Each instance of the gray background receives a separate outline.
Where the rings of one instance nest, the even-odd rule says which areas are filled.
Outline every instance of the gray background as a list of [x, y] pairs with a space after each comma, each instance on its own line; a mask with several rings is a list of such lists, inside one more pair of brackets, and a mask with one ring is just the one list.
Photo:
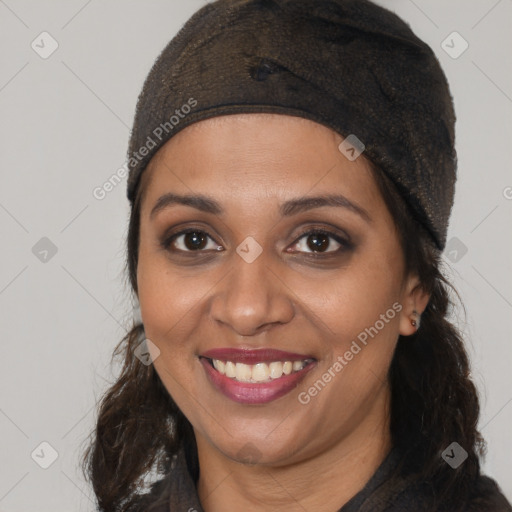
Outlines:
[[[109, 366], [111, 351], [123, 335], [133, 307], [123, 273], [128, 204], [125, 195], [125, 179], [101, 201], [92, 193], [123, 165], [137, 97], [144, 79], [159, 52], [204, 0], [143, 1], [97, 0], [50, 1], [0, 0], [0, 134], [1, 154], [0, 225], [1, 232], [0, 301], [2, 336], [0, 422], [1, 436], [0, 511], [93, 511], [92, 494], [76, 465], [95, 418], [95, 404], [118, 370]], [[510, 165], [512, 91], [511, 56], [512, 0], [380, 0], [410, 23], [414, 31], [434, 48], [447, 75], [456, 102], [459, 176], [446, 256], [448, 271], [467, 306], [454, 317], [464, 329], [473, 365], [472, 375], [482, 395], [481, 429], [490, 446], [483, 470], [498, 480], [508, 498], [512, 500], [512, 480], [508, 466], [512, 457], [511, 315], [512, 311], [512, 175]], [[38, 36], [45, 30], [58, 42], [58, 49], [45, 60], [30, 46], [34, 40], [39, 53], [51, 49], [49, 36]], [[46, 470], [39, 466], [52, 462], [52, 449], [40, 443], [47, 441], [59, 456]], [[464, 43], [454, 30], [470, 45], [458, 58]]]

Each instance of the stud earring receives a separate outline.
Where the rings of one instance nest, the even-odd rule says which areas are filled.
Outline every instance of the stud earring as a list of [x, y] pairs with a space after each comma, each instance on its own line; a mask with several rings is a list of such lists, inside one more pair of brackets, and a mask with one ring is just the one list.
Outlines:
[[419, 313], [415, 310], [413, 312], [413, 316], [414, 314], [416, 318], [417, 316], [417, 320], [413, 319], [411, 321], [411, 325], [414, 327], [419, 328], [420, 318], [420, 317]]

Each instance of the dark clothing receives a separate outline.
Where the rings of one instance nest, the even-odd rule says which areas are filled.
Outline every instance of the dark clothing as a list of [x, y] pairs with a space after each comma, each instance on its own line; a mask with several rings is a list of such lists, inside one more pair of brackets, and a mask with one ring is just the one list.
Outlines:
[[[338, 512], [420, 512], [432, 510], [432, 495], [428, 493], [427, 486], [418, 482], [412, 477], [391, 481], [390, 476], [399, 461], [399, 453], [394, 449], [381, 464], [362, 490], [350, 499]], [[153, 491], [154, 500], [152, 505], [140, 512], [204, 512], [199, 500], [194, 480], [187, 464], [187, 459], [183, 450], [178, 453], [172, 470], [168, 477], [158, 482]], [[512, 507], [502, 493], [495, 481], [485, 476], [481, 476], [475, 486], [471, 500], [466, 505], [463, 512], [512, 512]], [[451, 512], [441, 505], [434, 509], [438, 512]]]

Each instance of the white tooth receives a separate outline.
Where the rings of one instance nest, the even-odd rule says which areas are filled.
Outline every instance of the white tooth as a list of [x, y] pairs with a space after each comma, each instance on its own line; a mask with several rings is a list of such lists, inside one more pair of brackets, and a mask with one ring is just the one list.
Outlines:
[[220, 372], [218, 373], [225, 374], [225, 363], [222, 361], [214, 359], [213, 362], [213, 364], [216, 370]]
[[303, 367], [303, 362], [301, 361], [294, 361], [293, 364], [293, 371], [298, 371], [302, 369]]
[[281, 377], [283, 373], [283, 363], [281, 362], [271, 362], [269, 366], [270, 376], [272, 379], [276, 379]]
[[268, 364], [263, 362], [253, 365], [249, 365], [242, 363], [234, 363], [230, 361], [225, 362], [213, 359], [213, 365], [219, 373], [235, 379], [241, 382], [265, 382], [271, 379], [278, 379], [284, 375], [289, 375], [293, 372], [301, 371], [307, 364], [309, 360], [303, 361], [284, 361], [286, 362], [275, 361]]
[[249, 382], [251, 378], [252, 371], [251, 366], [241, 363], [236, 363], [236, 374], [235, 376], [238, 381], [245, 382]]
[[234, 363], [230, 361], [227, 361], [225, 365], [225, 375], [228, 377], [232, 378], [236, 377], [236, 368]]
[[269, 366], [265, 363], [257, 363], [256, 365], [252, 366], [252, 379], [257, 382], [267, 381], [270, 373]]

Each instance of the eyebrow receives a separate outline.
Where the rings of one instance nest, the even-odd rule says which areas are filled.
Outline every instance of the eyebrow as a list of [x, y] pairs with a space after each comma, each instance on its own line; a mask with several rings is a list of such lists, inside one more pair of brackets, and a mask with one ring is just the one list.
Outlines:
[[[371, 217], [365, 209], [357, 205], [344, 196], [328, 194], [329, 195], [308, 196], [292, 199], [287, 201], [280, 205], [279, 212], [283, 217], [287, 217], [316, 208], [325, 207], [339, 207], [347, 209], [357, 214], [367, 222], [371, 222]], [[172, 193], [168, 193], [161, 196], [154, 205], [150, 213], [151, 220], [157, 213], [174, 205], [182, 205], [189, 206], [204, 212], [219, 215], [223, 214], [224, 210], [218, 202], [212, 198], [204, 195], [180, 195]]]

